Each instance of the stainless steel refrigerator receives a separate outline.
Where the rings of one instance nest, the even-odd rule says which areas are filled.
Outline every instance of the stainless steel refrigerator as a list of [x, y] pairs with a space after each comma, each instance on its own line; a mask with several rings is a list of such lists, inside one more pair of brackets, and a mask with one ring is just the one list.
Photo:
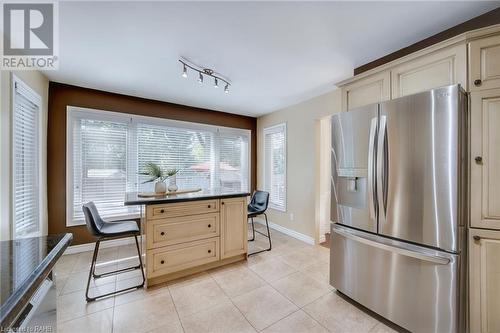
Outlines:
[[413, 332], [465, 332], [466, 225], [467, 215], [467, 97], [459, 85], [436, 89], [345, 112], [332, 117], [332, 188], [331, 210], [332, 228], [330, 283], [340, 292], [400, 326]]

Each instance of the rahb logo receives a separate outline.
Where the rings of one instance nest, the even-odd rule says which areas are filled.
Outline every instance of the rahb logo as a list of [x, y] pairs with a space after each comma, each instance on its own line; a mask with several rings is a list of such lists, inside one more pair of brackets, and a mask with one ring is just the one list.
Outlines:
[[47, 2], [23, 3], [19, 2], [7, 3], [2, 3], [3, 34], [1, 60], [1, 64], [0, 68], [6, 70], [54, 70], [58, 68], [58, 10], [56, 2]]

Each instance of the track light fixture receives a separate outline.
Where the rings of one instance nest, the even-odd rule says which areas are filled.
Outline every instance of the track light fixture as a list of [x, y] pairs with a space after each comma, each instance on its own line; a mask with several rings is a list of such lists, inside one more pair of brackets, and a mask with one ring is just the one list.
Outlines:
[[188, 68], [198, 73], [198, 81], [201, 85], [204, 81], [204, 76], [210, 77], [214, 79], [214, 87], [217, 88], [219, 87], [219, 80], [226, 84], [225, 85], [224, 91], [227, 95], [229, 92], [229, 87], [232, 83], [227, 79], [215, 72], [211, 69], [201, 67], [190, 62], [183, 58], [178, 60], [182, 65], [182, 77], [187, 78], [187, 70]]

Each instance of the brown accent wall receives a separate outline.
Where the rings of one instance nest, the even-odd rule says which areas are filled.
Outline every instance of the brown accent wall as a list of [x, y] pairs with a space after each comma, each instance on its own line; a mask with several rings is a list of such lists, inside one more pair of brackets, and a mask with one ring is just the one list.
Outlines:
[[48, 115], [48, 140], [47, 145], [48, 149], [47, 168], [48, 196], [48, 234], [72, 232], [74, 236], [73, 245], [91, 242], [94, 240], [87, 230], [85, 226], [66, 227], [66, 113], [67, 106], [73, 106], [162, 118], [186, 121], [251, 130], [251, 188], [256, 189], [256, 161], [257, 157], [256, 134], [257, 118], [169, 103], [107, 92], [58, 83], [50, 81], [49, 88]]
[[390, 62], [397, 59], [445, 40], [469, 31], [497, 24], [500, 24], [500, 7], [493, 10], [441, 32], [425, 39], [380, 58], [358, 67], [354, 69], [354, 76], [364, 72]]

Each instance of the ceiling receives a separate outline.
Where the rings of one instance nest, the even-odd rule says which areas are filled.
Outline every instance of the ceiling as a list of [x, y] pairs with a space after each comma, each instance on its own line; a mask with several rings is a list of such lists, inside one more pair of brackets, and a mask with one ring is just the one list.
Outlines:
[[[351, 76], [354, 68], [500, 6], [500, 2], [469, 1], [465, 2], [269, 2], [59, 2], [60, 63], [59, 71], [46, 71], [49, 80], [114, 92], [245, 115], [258, 116], [302, 101], [334, 89], [335, 82]], [[199, 85], [193, 72], [186, 78], [181, 77], [179, 57], [184, 57], [197, 64], [213, 69], [232, 80], [231, 92], [227, 94], [207, 83]]]

